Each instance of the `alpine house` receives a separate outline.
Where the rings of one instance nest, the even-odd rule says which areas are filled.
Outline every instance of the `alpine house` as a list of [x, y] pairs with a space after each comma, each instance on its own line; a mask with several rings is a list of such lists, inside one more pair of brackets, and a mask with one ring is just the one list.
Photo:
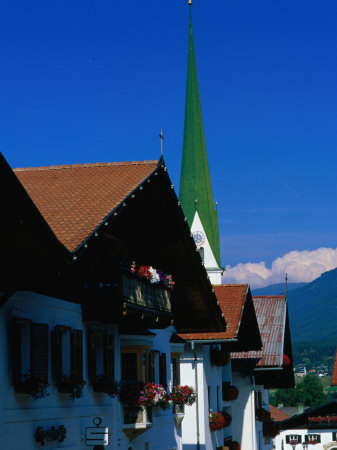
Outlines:
[[[165, 389], [169, 392], [179, 375], [179, 360], [183, 345], [175, 333], [191, 333], [202, 329], [208, 332], [220, 332], [226, 329], [223, 314], [201, 261], [163, 160], [28, 168], [12, 170], [0, 154], [0, 198], [2, 214], [0, 224], [0, 256], [2, 265], [0, 308], [1, 331], [0, 418], [1, 447], [7, 450], [34, 449], [41, 445], [80, 449], [101, 447], [141, 449], [181, 449], [181, 432], [179, 426], [183, 415], [170, 407]], [[139, 396], [143, 383], [151, 383], [149, 389]], [[162, 386], [153, 398], [152, 391], [158, 383]]]

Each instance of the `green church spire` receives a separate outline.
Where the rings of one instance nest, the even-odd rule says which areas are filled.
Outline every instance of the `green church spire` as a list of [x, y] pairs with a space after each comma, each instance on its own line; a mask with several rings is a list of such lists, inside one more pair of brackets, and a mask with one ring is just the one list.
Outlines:
[[195, 56], [193, 36], [191, 6], [189, 6], [189, 33], [188, 56], [186, 98], [182, 162], [181, 171], [179, 196], [181, 203], [189, 224], [191, 227], [196, 211], [201, 221], [214, 256], [219, 266], [221, 268], [218, 220], [218, 215], [214, 203], [211, 184], [202, 117]]

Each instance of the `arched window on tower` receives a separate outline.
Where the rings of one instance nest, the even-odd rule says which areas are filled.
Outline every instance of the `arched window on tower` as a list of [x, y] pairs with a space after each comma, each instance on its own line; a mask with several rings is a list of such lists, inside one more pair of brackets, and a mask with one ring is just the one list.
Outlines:
[[204, 248], [202, 247], [200, 247], [199, 250], [200, 255], [203, 262], [204, 262]]

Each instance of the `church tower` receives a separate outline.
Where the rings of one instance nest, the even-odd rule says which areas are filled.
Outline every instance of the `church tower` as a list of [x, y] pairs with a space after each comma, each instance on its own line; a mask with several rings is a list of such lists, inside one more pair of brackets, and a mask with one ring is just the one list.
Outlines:
[[189, 0], [189, 33], [188, 56], [185, 113], [183, 149], [179, 195], [181, 204], [207, 271], [213, 284], [221, 284], [221, 275], [223, 270], [221, 266], [218, 219], [217, 207], [214, 203], [211, 184], [204, 133], [195, 57], [192, 25], [191, 0]]

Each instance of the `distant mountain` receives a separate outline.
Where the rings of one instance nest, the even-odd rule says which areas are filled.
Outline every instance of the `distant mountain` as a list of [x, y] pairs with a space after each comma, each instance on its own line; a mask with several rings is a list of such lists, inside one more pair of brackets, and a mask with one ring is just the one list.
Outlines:
[[[283, 295], [285, 292], [285, 283], [276, 283], [278, 284], [273, 284], [266, 286], [265, 287], [252, 290], [252, 295], [254, 296], [275, 295]], [[288, 292], [295, 289], [303, 287], [308, 283], [302, 282], [304, 283], [288, 283], [287, 288]]]
[[337, 336], [337, 268], [324, 273], [318, 278], [302, 287], [292, 290], [288, 290], [288, 302], [292, 342], [321, 340], [331, 338]]

